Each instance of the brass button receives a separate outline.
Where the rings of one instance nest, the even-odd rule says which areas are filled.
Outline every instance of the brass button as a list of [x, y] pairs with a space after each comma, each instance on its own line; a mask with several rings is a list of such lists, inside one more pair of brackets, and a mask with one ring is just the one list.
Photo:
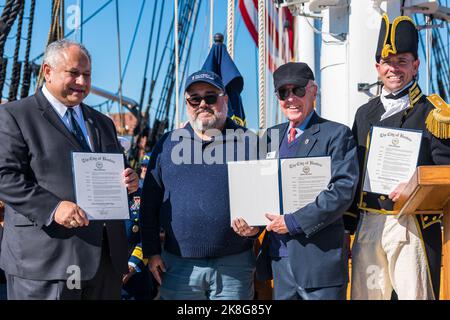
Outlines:
[[430, 218], [428, 216], [424, 216], [423, 219], [423, 221], [426, 221]]
[[139, 226], [137, 225], [133, 225], [132, 230], [133, 233], [137, 233], [139, 230]]
[[383, 195], [381, 195], [380, 198], [380, 200], [384, 201], [385, 199], [386, 201], [386, 197]]

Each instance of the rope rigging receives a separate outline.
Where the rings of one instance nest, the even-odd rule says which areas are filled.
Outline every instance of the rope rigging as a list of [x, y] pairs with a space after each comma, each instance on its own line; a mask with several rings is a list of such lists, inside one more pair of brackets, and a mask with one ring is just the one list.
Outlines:
[[[161, 92], [161, 96], [156, 109], [153, 125], [148, 139], [146, 148], [150, 151], [167, 128], [169, 130], [169, 116], [172, 97], [174, 93], [175, 81], [175, 54], [172, 52]], [[180, 61], [184, 55], [185, 57], [185, 45], [188, 38], [193, 35], [188, 36], [189, 28], [192, 20], [197, 21], [196, 17], [198, 14], [198, 8], [200, 4], [201, 0], [189, 0], [187, 1], [180, 1], [181, 15], [180, 13], [179, 28], [179, 42], [180, 56], [179, 54]]]
[[[158, 0], [155, 0], [153, 8], [153, 12], [152, 17], [150, 29], [148, 42], [146, 55], [146, 59], [143, 76], [142, 86], [140, 98], [139, 103], [140, 113], [142, 116], [142, 112], [146, 87], [147, 81], [147, 73], [150, 56], [152, 40], [153, 40], [154, 28], [154, 23], [155, 23]], [[161, 19], [160, 17], [160, 22], [159, 26], [161, 26]], [[163, 8], [164, 4], [163, 2], [162, 6]]]
[[263, 131], [266, 127], [266, 95], [265, 97], [266, 89], [265, 83], [266, 67], [265, 63], [266, 59], [266, 45], [265, 41], [266, 29], [265, 18], [266, 14], [265, 1], [263, 0], [258, 0], [258, 38], [259, 58], [258, 62], [259, 78], [259, 90], [258, 88], [259, 96], [259, 129]]
[[435, 59], [436, 78], [437, 90], [444, 100], [447, 100], [448, 96], [448, 90], [450, 89], [449, 76], [450, 75], [449, 62], [445, 54], [445, 49], [446, 47], [443, 42], [441, 34], [438, 29], [433, 29], [433, 42], [432, 46]]
[[[159, 46], [157, 44], [153, 62], [151, 77], [151, 81], [149, 94], [146, 108], [144, 112], [144, 117], [147, 117], [147, 122], [148, 120], [154, 91], [156, 82], [159, 77], [160, 72], [164, 58], [166, 52], [173, 28], [174, 22], [174, 18], [172, 18], [167, 37], [165, 43], [163, 51], [160, 57], [160, 61], [157, 65], [156, 62]], [[159, 42], [161, 31], [163, 11], [165, 2], [163, 0], [160, 15], [160, 23], [158, 28], [156, 44], [160, 43]], [[155, 66], [158, 65], [158, 68], [155, 76]]]
[[[188, 44], [188, 47], [185, 61], [183, 70], [182, 72], [181, 83], [184, 83], [184, 81], [186, 74], [188, 65], [190, 60], [190, 56], [193, 42], [192, 39], [192, 35], [191, 38], [186, 41], [190, 44]], [[194, 20], [191, 35], [195, 34], [195, 30], [197, 25], [198, 15], [199, 14], [194, 13]], [[174, 113], [172, 118], [171, 125], [170, 131], [171, 130], [173, 130], [174, 124], [174, 118], [175, 114]], [[180, 86], [179, 88], [179, 92], [181, 95], [183, 88], [184, 87]], [[196, 6], [197, 10], [199, 10], [199, 6]], [[181, 110], [184, 111], [184, 108]], [[183, 107], [185, 106], [183, 103]]]
[[[164, 1], [159, 6], [159, 1], [155, 1], [145, 68], [138, 114], [141, 118], [139, 122], [141, 131], [148, 137], [149, 119], [155, 87], [162, 70], [168, 64], [163, 61], [170, 60], [167, 69], [171, 75], [166, 77], [163, 87], [163, 94], [157, 105], [155, 119], [164, 121], [163, 131], [170, 126], [169, 118], [172, 113], [174, 87], [173, 68], [175, 61], [169, 42], [173, 37], [174, 20], [172, 20], [166, 43], [161, 53], [159, 42], [161, 36], [162, 24], [168, 20], [164, 18]], [[17, 98], [21, 75], [22, 81], [20, 97], [26, 97], [30, 90], [33, 74], [37, 75], [36, 80], [36, 88], [40, 87], [44, 81], [40, 65], [36, 65], [34, 61], [42, 57], [43, 53], [34, 59], [30, 60], [30, 52], [33, 33], [33, 25], [36, 8], [36, 0], [30, 0], [27, 34], [22, 40], [26, 41], [24, 59], [20, 61], [19, 54], [22, 37], [25, 0], [5, 0], [2, 17], [3, 29], [0, 38], [1, 50], [2, 54], [10, 31], [18, 16], [17, 34], [12, 38], [16, 38], [16, 45], [13, 57], [13, 68], [9, 90], [9, 97], [11, 101]], [[177, 63], [182, 62], [180, 69], [180, 78], [183, 79], [188, 68], [187, 64], [192, 46], [188, 32], [193, 33], [197, 22], [200, 0], [180, 0], [179, 42], [180, 54]], [[51, 21], [47, 39], [47, 44], [64, 37], [64, 0], [51, 0]], [[128, 54], [122, 78], [126, 75], [127, 65], [131, 58], [134, 42], [141, 20], [145, 1], [143, 0], [131, 45]], [[112, 105], [111, 100], [99, 104], [95, 107], [111, 110]], [[3, 77], [2, 88], [6, 81], [6, 64], [9, 59], [2, 59], [1, 63], [5, 65], [2, 69]], [[109, 0], [105, 4], [86, 20], [81, 22], [81, 26], [113, 1]], [[148, 102], [144, 104], [145, 91], [149, 82]], [[147, 71], [151, 64], [151, 78], [147, 78]], [[116, 1], [116, 18], [118, 24], [118, 10]], [[120, 38], [119, 34], [118, 46], [120, 51]], [[159, 9], [159, 22], [156, 21]], [[193, 20], [195, 26], [190, 28]], [[149, 60], [153, 58], [153, 65]], [[153, 44], [155, 39], [156, 37], [156, 45]], [[121, 87], [119, 83], [119, 92]], [[66, 36], [70, 35], [71, 31]]]
[[[175, 83], [175, 66], [177, 61], [175, 59], [175, 54], [172, 54], [170, 62], [168, 69], [167, 75], [171, 75], [171, 77], [166, 77], [165, 86], [167, 91], [165, 92], [170, 92], [170, 94], [164, 95], [160, 101], [157, 110], [156, 117], [163, 118], [167, 125], [167, 122], [170, 110], [170, 104]], [[185, 3], [185, 4], [182, 10], [181, 18], [178, 23], [179, 27], [179, 44], [180, 52], [182, 52], [187, 38], [186, 36], [189, 25], [187, 20], [187, 16], [190, 15], [188, 11], [192, 10], [191, 0]], [[178, 63], [180, 62], [182, 55], [180, 53]]]
[[[64, 38], [64, 0], [52, 0], [52, 6], [51, 23], [50, 30], [48, 36], [46, 47], [51, 43], [57, 40]], [[43, 85], [44, 79], [43, 71], [41, 66], [37, 82], [36, 89], [37, 90]]]
[[[162, 25], [165, 1], [162, 1], [162, 4], [160, 10], [158, 32], [157, 30], [156, 49], [153, 58], [152, 70], [150, 80], [151, 78], [150, 88], [146, 107], [144, 111], [142, 119], [140, 125], [140, 131], [132, 152], [130, 153], [130, 157], [135, 157], [134, 159], [130, 159], [130, 162], [137, 161], [140, 157], [139, 153], [140, 153], [141, 140], [149, 137], [149, 122], [151, 105], [153, 100], [153, 95], [156, 83], [159, 76], [160, 72], [168, 46], [171, 36], [174, 24], [174, 19], [173, 17], [169, 27], [168, 34], [158, 63], [156, 63], [158, 57], [159, 45], [158, 45], [161, 33], [161, 29]], [[158, 67], [155, 73], [155, 68], [156, 64]], [[146, 145], [147, 143], [145, 140], [144, 142]]]
[[115, 1], [116, 17], [116, 30], [117, 38], [118, 54], [118, 58], [119, 80], [119, 86], [118, 90], [119, 96], [119, 117], [120, 121], [119, 134], [123, 134], [125, 130], [124, 118], [123, 114], [122, 93], [122, 76], [121, 55], [120, 28], [119, 13], [119, 9], [118, 0]]
[[[112, 3], [113, 0], [109, 0], [104, 4], [87, 18], [86, 20], [82, 20], [80, 24], [80, 28], [82, 27], [93, 18], [98, 14], [104, 10], [108, 5]], [[34, 62], [39, 59], [43, 57], [44, 53], [43, 51], [42, 53], [37, 56], [33, 59], [32, 58], [32, 62]], [[65, 36], [63, 37], [67, 38], [71, 35], [77, 30], [75, 29], [65, 34]]]
[[[145, 64], [142, 83], [141, 92], [138, 108], [139, 108], [138, 117], [138, 121], [133, 133], [131, 144], [132, 148], [130, 149], [129, 156], [130, 164], [133, 168], [137, 168], [138, 161], [141, 157], [139, 153], [139, 146], [145, 129], [148, 125], [148, 113], [146, 117], [143, 113], [143, 107], [144, 99], [147, 83], [147, 73], [150, 56], [152, 40], [153, 40], [154, 29], [154, 25], [156, 18], [157, 7], [159, 1], [155, 0], [154, 3], [149, 35], [146, 56]], [[160, 18], [160, 27], [161, 25], [161, 16]], [[164, 5], [163, 1], [162, 8]]]
[[[67, 38], [76, 31], [76, 28], [65, 34], [64, 29], [64, 0], [52, 0], [52, 6], [51, 25], [48, 37], [47, 45], [58, 39]], [[24, 74], [24, 80], [21, 97], [25, 97], [28, 94], [30, 86], [30, 81], [26, 80], [31, 78], [31, 74], [38, 74], [35, 86], [35, 90], [42, 86], [44, 78], [42, 72], [41, 66], [35, 63], [38, 59], [42, 58], [45, 52], [43, 52], [37, 56], [28, 63], [28, 69], [24, 68], [24, 72], [30, 72], [29, 76]], [[85, 20], [82, 20], [80, 24], [80, 28], [89, 21], [106, 8], [114, 0], [109, 0], [93, 13]], [[35, 0], [32, 0], [32, 11], [30, 8], [30, 17], [34, 17]], [[2, 76], [0, 72], [0, 93], [3, 88]], [[2, 64], [2, 71], [7, 69], [5, 65], [7, 62], [3, 61]], [[29, 28], [29, 34], [28, 41], [31, 41], [31, 32]], [[32, 29], [33, 18], [30, 18], [30, 25]], [[0, 44], [1, 42], [1, 34], [0, 36]], [[29, 61], [29, 58], [24, 61]], [[14, 0], [7, 0], [10, 1]]]
[[3, 28], [2, 32], [0, 32], [0, 63], [1, 67], [0, 74], [0, 94], [2, 95], [3, 90], [6, 78], [6, 73], [7, 69], [8, 59], [4, 57], [4, 49], [8, 35], [20, 11], [21, 4], [23, 0], [8, 0], [5, 4], [3, 12], [2, 11], [1, 21]]
[[140, 10], [136, 24], [135, 29], [132, 40], [130, 46], [127, 56], [127, 57], [123, 71], [123, 73], [121, 76], [123, 82], [124, 77], [125, 77], [129, 62], [134, 46], [134, 45], [139, 28], [139, 27], [143, 13], [143, 11], [145, 4], [145, 0], [143, 0], [141, 4], [141, 6]]
[[27, 41], [26, 45], [24, 63], [22, 79], [22, 86], [20, 96], [20, 98], [24, 98], [28, 96], [31, 83], [32, 66], [29, 61], [31, 45], [33, 27], [35, 7], [35, 0], [31, 0], [30, 9], [28, 29], [27, 36]]
[[[432, 55], [429, 56], [434, 62], [434, 68], [430, 68], [435, 71], [434, 75], [430, 74], [430, 92], [437, 92], [444, 100], [448, 100], [450, 87], [450, 63], [448, 59], [448, 54], [450, 54], [449, 43], [445, 44], [442, 38], [442, 35], [439, 28], [432, 28], [432, 41], [431, 45], [432, 49]], [[426, 37], [419, 33], [421, 40], [419, 43], [422, 53], [426, 55]], [[415, 20], [416, 25], [420, 25], [417, 15], [414, 20]], [[450, 30], [450, 26], [446, 22], [447, 35]], [[436, 26], [431, 18], [430, 25], [431, 27]]]
[[13, 101], [17, 99], [17, 94], [20, 80], [21, 64], [18, 60], [19, 60], [19, 52], [20, 48], [23, 20], [25, 2], [24, 0], [20, 0], [19, 14], [17, 26], [16, 40], [16, 44], [15, 49], [13, 60], [13, 66], [11, 80], [11, 84], [9, 92], [8, 100]]

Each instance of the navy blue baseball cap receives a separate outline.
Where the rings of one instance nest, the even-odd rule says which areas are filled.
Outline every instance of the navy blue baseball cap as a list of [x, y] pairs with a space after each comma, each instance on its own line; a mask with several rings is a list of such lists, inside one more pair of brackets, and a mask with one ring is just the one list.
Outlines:
[[225, 87], [222, 80], [220, 76], [213, 72], [212, 71], [200, 70], [190, 75], [187, 79], [185, 85], [185, 93], [192, 84], [202, 82], [207, 83], [215, 87], [224, 92], [225, 92]]

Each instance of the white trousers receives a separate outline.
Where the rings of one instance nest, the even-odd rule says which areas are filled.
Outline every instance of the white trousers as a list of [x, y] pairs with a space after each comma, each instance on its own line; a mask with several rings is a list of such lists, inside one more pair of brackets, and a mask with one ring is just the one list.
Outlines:
[[400, 300], [430, 300], [435, 299], [425, 251], [417, 229], [415, 217], [411, 215], [403, 215], [399, 218], [395, 215], [387, 215], [372, 213], [362, 213], [352, 251], [351, 298], [357, 300], [390, 300], [393, 288]]

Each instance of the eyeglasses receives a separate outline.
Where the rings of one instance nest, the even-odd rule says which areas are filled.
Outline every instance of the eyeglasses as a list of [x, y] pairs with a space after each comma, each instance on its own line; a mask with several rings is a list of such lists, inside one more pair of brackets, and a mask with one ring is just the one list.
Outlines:
[[187, 98], [186, 99], [189, 104], [193, 107], [198, 107], [201, 103], [202, 100], [204, 100], [206, 104], [211, 105], [216, 103], [218, 99], [218, 97], [224, 96], [224, 93], [220, 93], [218, 94], [208, 94], [204, 96], [195, 96]]
[[300, 98], [305, 96], [306, 92], [306, 89], [310, 87], [310, 86], [303, 87], [299, 86], [296, 86], [292, 88], [287, 88], [283, 87], [277, 90], [276, 93], [279, 99], [283, 101], [287, 99], [291, 92], [296, 96]]

